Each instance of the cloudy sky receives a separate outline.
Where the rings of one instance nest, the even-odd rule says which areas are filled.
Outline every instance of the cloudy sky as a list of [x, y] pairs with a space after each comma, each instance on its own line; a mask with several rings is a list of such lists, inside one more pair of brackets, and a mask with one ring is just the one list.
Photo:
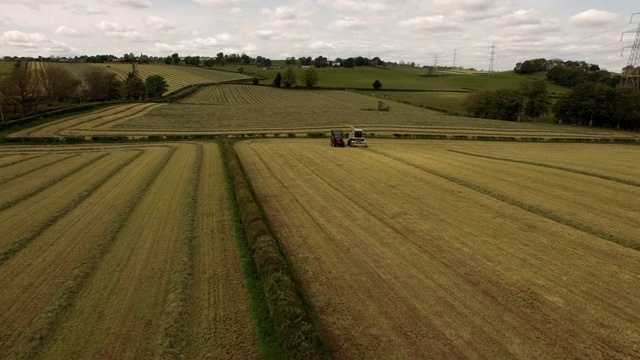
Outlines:
[[370, 57], [379, 56], [382, 60], [412, 62], [423, 65], [453, 65], [489, 69], [493, 44], [495, 70], [512, 69], [517, 62], [537, 57], [584, 60], [616, 72], [627, 64], [631, 48], [622, 49], [633, 44], [640, 19], [639, 13], [630, 24], [631, 14], [640, 11], [639, 0], [369, 0], [303, 0], [299, 1], [217, 0], [19, 0], [0, 0], [0, 56], [64, 56], [110, 54], [121, 56], [126, 53], [166, 56], [171, 54], [213, 56], [219, 52], [266, 56], [272, 59], [321, 55], [329, 58], [359, 56]]

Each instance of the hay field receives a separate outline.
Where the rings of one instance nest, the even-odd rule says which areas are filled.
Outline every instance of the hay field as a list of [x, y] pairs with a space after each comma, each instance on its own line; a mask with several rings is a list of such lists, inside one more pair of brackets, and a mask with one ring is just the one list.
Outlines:
[[237, 252], [219, 149], [216, 143], [185, 143], [151, 145], [43, 146], [0, 147], [0, 180], [4, 189], [0, 201], [0, 286], [0, 357], [18, 359], [123, 358], [143, 359], [182, 355], [188, 358], [259, 358], [261, 353], [259, 338], [251, 316], [250, 302]]
[[137, 104], [120, 105], [87, 114], [71, 117], [12, 134], [8, 137], [121, 136], [135, 137], [153, 135], [222, 135], [231, 134], [252, 135], [263, 134], [274, 135], [320, 133], [328, 134], [331, 128], [349, 129], [350, 125], [364, 128], [369, 136], [406, 136], [487, 137], [521, 139], [525, 138], [548, 139], [639, 139], [638, 133], [610, 130], [536, 123], [519, 123], [451, 116], [418, 107], [386, 100], [384, 104], [392, 106], [390, 112], [377, 111], [378, 99], [352, 92], [329, 90], [290, 90], [259, 86], [222, 84], [204, 88], [181, 102], [163, 105]]
[[[250, 79], [249, 76], [233, 72], [208, 69], [196, 67], [159, 64], [138, 64], [136, 68], [143, 80], [150, 75], [160, 75], [164, 77], [168, 84], [168, 94], [185, 87], [196, 84], [217, 83], [228, 81], [246, 79]], [[73, 75], [83, 81], [85, 76], [91, 69], [98, 68], [102, 68], [117, 74], [120, 80], [124, 80], [132, 68], [131, 64], [123, 63], [104, 63], [100, 64], [88, 63], [43, 62], [37, 62], [33, 61], [28, 64], [32, 69], [59, 67], [67, 70]]]
[[[640, 357], [640, 257], [637, 225], [640, 221], [640, 185], [629, 180], [640, 176], [639, 167], [629, 166], [640, 158], [640, 147], [614, 145], [482, 143], [473, 142], [370, 140], [368, 150], [330, 148], [326, 140], [250, 140], [235, 145], [239, 154], [303, 289], [331, 353], [337, 358], [542, 358], [546, 359], [587, 358], [627, 359]], [[591, 156], [598, 160], [592, 164], [587, 159]]]

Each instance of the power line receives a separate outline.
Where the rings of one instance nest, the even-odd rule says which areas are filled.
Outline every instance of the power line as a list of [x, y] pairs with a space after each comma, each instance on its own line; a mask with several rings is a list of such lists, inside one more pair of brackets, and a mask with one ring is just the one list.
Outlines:
[[[636, 70], [640, 64], [640, 21], [638, 27], [635, 32], [636, 34], [634, 43], [631, 48], [632, 49], [627, 63], [627, 68], [632, 70], [631, 74], [621, 80], [621, 85], [627, 87], [633, 87], [640, 90], [640, 80], [639, 75], [636, 74]], [[634, 13], [631, 17], [631, 23], [633, 20], [634, 15], [640, 14], [640, 13]], [[624, 36], [624, 33], [621, 35]]]

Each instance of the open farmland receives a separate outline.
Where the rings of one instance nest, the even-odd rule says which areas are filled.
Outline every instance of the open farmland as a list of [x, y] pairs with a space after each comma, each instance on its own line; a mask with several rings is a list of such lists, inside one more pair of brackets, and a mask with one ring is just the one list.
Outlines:
[[8, 136], [18, 138], [80, 136], [115, 136], [182, 135], [267, 134], [274, 135], [319, 133], [328, 133], [331, 128], [349, 129], [349, 125], [363, 127], [370, 136], [411, 136], [422, 135], [446, 137], [474, 137], [560, 139], [582, 138], [587, 139], [638, 139], [638, 133], [586, 127], [559, 126], [551, 124], [521, 123], [451, 116], [421, 108], [384, 99], [385, 104], [392, 106], [390, 112], [377, 111], [378, 99], [353, 92], [332, 90], [298, 91], [259, 86], [222, 84], [206, 87], [180, 102], [163, 105], [137, 104], [120, 105], [87, 114], [74, 116], [20, 131]]
[[[219, 83], [227, 81], [242, 80], [250, 79], [249, 76], [235, 72], [206, 69], [197, 67], [156, 64], [140, 64], [135, 67], [143, 80], [150, 75], [160, 75], [164, 77], [168, 84], [168, 89], [167, 93], [171, 93], [184, 87], [196, 84]], [[123, 63], [105, 63], [101, 64], [87, 63], [43, 62], [37, 62], [33, 61], [29, 63], [30, 67], [35, 69], [42, 68], [60, 67], [67, 70], [73, 75], [83, 81], [85, 76], [91, 69], [98, 68], [102, 68], [113, 72], [117, 74], [120, 80], [124, 80], [131, 69], [131, 64]]]
[[640, 238], [636, 227], [640, 220], [640, 147], [617, 145], [537, 144], [377, 140], [371, 139], [369, 149], [330, 149], [327, 140], [250, 140], [235, 146], [303, 289], [331, 353], [337, 358], [592, 358], [625, 359], [640, 358]]
[[0, 289], [0, 357], [16, 359], [127, 358], [143, 359], [182, 355], [188, 358], [260, 358], [260, 342], [251, 314], [249, 296], [240, 265], [218, 144], [212, 143], [186, 143], [153, 145], [129, 145], [4, 147], [0, 149], [0, 180], [4, 190], [0, 199]]

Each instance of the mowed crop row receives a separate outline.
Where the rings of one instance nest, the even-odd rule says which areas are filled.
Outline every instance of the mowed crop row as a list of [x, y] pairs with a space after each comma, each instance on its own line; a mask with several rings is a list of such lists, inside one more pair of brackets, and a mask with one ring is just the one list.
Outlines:
[[[569, 220], [633, 239], [632, 226], [640, 222], [639, 211], [626, 213], [637, 205], [637, 187], [562, 170], [477, 159], [447, 151], [456, 148], [458, 142], [407, 142], [371, 140], [369, 149], [331, 149], [325, 141], [305, 140], [280, 141], [256, 140], [236, 144], [236, 148], [305, 293], [331, 353], [338, 358], [636, 358], [640, 356], [640, 315], [637, 310], [640, 293], [640, 252], [530, 209], [549, 206]], [[601, 195], [585, 193], [570, 185], [583, 183], [597, 192], [597, 188], [629, 194], [608, 199], [620, 208], [605, 207], [601, 215], [607, 219], [593, 225], [583, 212], [597, 218], [597, 209], [588, 203], [605, 201]], [[618, 147], [607, 156], [636, 151], [634, 147]], [[539, 149], [520, 144], [514, 156]], [[557, 187], [558, 197], [554, 201], [547, 187]], [[628, 226], [617, 220], [615, 216], [627, 216]], [[471, 143], [476, 152], [488, 145]], [[540, 200], [529, 195], [530, 191], [540, 195]]]
[[[168, 84], [168, 94], [184, 87], [196, 84], [217, 83], [236, 80], [249, 79], [249, 77], [240, 73], [207, 69], [187, 66], [178, 66], [158, 64], [137, 64], [136, 68], [140, 76], [143, 80], [152, 75], [160, 75], [164, 77]], [[35, 62], [33, 61], [29, 63], [30, 69], [42, 69], [58, 67], [68, 70], [75, 77], [83, 81], [87, 73], [96, 68], [101, 68], [116, 73], [120, 80], [125, 80], [127, 75], [132, 69], [131, 64], [125, 63], [105, 63], [101, 64], [87, 63], [42, 62]]]
[[234, 238], [219, 150], [215, 143], [170, 143], [156, 146], [6, 147], [0, 150], [0, 157], [12, 160], [0, 164], [0, 172], [11, 173], [20, 167], [21, 173], [5, 182], [17, 194], [3, 197], [1, 206], [0, 277], [0, 357], [23, 359], [43, 358], [151, 358], [183, 355], [192, 358], [218, 357], [255, 358], [260, 357], [260, 343], [250, 313], [249, 295], [243, 279]]
[[69, 117], [37, 126], [28, 128], [8, 135], [9, 138], [24, 137], [55, 137], [91, 135], [99, 134], [101, 129], [123, 121], [128, 121], [139, 116], [143, 116], [151, 111], [155, 108], [164, 104], [146, 103], [139, 103], [137, 104], [128, 104], [112, 106], [86, 114], [78, 115]]

